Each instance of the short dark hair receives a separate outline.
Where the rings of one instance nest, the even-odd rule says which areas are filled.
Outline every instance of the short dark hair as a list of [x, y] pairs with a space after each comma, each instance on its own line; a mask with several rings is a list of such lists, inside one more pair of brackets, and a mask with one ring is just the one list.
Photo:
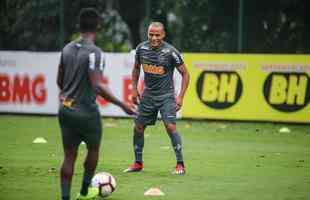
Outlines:
[[98, 23], [99, 25], [100, 16], [98, 12], [95, 8], [84, 8], [80, 11], [79, 18], [79, 26], [80, 32], [95, 32], [97, 31]]

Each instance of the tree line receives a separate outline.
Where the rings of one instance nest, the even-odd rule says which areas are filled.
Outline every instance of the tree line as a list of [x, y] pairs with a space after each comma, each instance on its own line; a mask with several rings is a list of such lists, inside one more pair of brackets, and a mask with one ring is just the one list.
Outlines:
[[[0, 50], [9, 50], [50, 51], [59, 51], [65, 43], [78, 37], [77, 16], [82, 7], [96, 7], [103, 17], [97, 40], [98, 45], [106, 51], [115, 52], [126, 52], [131, 50], [140, 42], [146, 39], [147, 24], [152, 21], [162, 21], [166, 27], [167, 36], [166, 40], [184, 52], [238, 53], [238, 42], [242, 41], [242, 53], [310, 53], [310, 12], [306, 11], [310, 6], [310, 2], [306, 0], [262, 0], [258, 1], [224, 0], [130, 0], [123, 1], [119, 0], [35, 0], [28, 1], [24, 0], [2, 0], [0, 4]], [[242, 38], [240, 38], [240, 23], [242, 23]], [[240, 8], [242, 8], [242, 20], [240, 20]], [[239, 2], [243, 2], [242, 7]]]

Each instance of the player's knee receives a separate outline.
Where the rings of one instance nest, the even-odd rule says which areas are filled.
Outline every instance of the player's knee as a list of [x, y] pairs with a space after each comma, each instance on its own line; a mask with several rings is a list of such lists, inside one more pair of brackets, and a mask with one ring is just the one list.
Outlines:
[[66, 179], [71, 179], [73, 175], [73, 167], [69, 166], [70, 165], [65, 165], [63, 164], [61, 168], [61, 176]]
[[137, 123], [134, 128], [134, 133], [139, 135], [143, 135], [144, 133], [145, 127], [143, 125], [139, 125]]
[[167, 124], [165, 125], [166, 129], [166, 131], [170, 134], [172, 134], [176, 132], [176, 124], [172, 123]]

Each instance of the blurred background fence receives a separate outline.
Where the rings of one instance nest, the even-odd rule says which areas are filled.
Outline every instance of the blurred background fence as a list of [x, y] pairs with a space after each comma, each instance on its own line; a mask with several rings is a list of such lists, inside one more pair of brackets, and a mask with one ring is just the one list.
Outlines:
[[77, 15], [82, 7], [96, 7], [104, 18], [97, 42], [106, 52], [126, 52], [134, 48], [140, 42], [145, 39], [146, 24], [155, 20], [161, 21], [166, 25], [167, 35], [167, 40], [172, 43], [183, 52], [202, 52], [233, 53], [237, 52], [248, 53], [255, 53], [304, 54], [310, 52], [310, 12], [306, 12], [310, 6], [310, 2], [306, 0], [262, 0], [258, 1], [242, 0], [160, 0], [153, 1], [149, 0], [63, 0], [1, 0], [0, 5], [0, 50], [59, 51], [66, 43], [77, 36]]

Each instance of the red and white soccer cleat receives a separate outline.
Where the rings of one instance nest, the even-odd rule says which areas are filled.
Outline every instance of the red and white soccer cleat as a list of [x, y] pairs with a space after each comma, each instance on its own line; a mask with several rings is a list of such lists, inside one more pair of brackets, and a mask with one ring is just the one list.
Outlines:
[[174, 171], [173, 170], [173, 174], [178, 175], [184, 175], [185, 173], [185, 169], [184, 165], [180, 164], [177, 164]]
[[143, 163], [134, 162], [134, 163], [129, 166], [128, 168], [123, 171], [123, 172], [127, 173], [128, 172], [138, 172], [143, 171], [144, 168]]

